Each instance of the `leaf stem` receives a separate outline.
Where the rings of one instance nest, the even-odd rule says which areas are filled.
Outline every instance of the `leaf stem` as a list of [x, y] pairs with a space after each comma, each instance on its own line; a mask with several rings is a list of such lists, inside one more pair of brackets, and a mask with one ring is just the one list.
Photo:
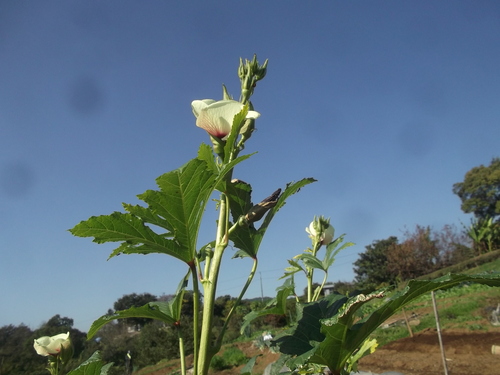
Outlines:
[[182, 375], [186, 375], [186, 362], [184, 346], [184, 342], [183, 333], [181, 327], [177, 326], [176, 327], [178, 333], [179, 345], [180, 356], [181, 366], [181, 373]]
[[325, 284], [327, 280], [328, 274], [327, 272], [324, 272], [324, 277], [320, 287], [315, 290], [313, 297], [311, 302], [314, 302], [318, 300], [322, 290], [323, 290]]

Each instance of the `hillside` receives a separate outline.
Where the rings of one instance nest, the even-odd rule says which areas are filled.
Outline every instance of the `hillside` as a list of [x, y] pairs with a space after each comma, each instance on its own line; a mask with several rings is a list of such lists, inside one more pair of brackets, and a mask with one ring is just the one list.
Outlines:
[[[500, 326], [493, 326], [490, 321], [491, 312], [500, 302], [500, 290], [480, 285], [465, 285], [436, 293], [437, 302], [449, 372], [455, 375], [477, 375], [498, 373], [500, 357], [491, 354], [491, 345], [500, 345]], [[408, 375], [442, 375], [443, 368], [430, 296], [423, 296], [404, 310], [410, 323], [411, 333], [406, 325], [403, 312], [394, 316], [377, 330], [374, 335], [380, 343], [379, 348], [372, 354], [362, 359], [359, 366], [360, 370], [378, 373], [386, 371], [398, 371]], [[253, 372], [260, 375], [267, 365], [280, 356], [267, 350], [261, 351], [254, 346], [251, 341], [232, 344], [241, 350], [249, 358], [260, 354]], [[179, 367], [176, 361], [151, 366], [135, 373], [137, 375], [164, 375], [176, 373]], [[500, 258], [473, 268], [469, 268], [466, 272], [471, 274], [491, 271], [500, 269]], [[237, 375], [243, 365], [212, 373], [231, 375]]]

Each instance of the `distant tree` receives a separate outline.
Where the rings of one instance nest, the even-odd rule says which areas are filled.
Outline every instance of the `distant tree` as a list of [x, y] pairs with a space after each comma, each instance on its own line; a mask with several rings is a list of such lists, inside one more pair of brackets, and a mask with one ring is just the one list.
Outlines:
[[137, 347], [137, 352], [135, 352], [135, 364], [141, 367], [157, 363], [161, 360], [179, 358], [179, 352], [178, 335], [175, 327], [170, 326], [166, 326], [160, 322], [156, 321], [146, 325], [139, 335], [139, 339]]
[[224, 318], [228, 311], [231, 306], [231, 301], [234, 299], [229, 295], [223, 295], [225, 296], [220, 296], [215, 299], [214, 308], [214, 315], [215, 317]]
[[135, 363], [136, 359], [136, 355], [139, 349], [139, 344], [140, 332], [129, 332], [126, 325], [120, 324], [120, 320], [116, 322], [108, 324], [102, 327], [99, 331], [98, 343], [103, 362], [108, 363], [113, 362], [114, 364], [110, 371], [110, 375], [121, 375], [125, 373], [126, 352], [130, 351]]
[[33, 333], [30, 328], [22, 324], [18, 326], [10, 325], [4, 326], [0, 328], [0, 374], [18, 375], [29, 374], [41, 374], [45, 371], [46, 361], [35, 352], [33, 348]]
[[169, 359], [180, 358], [178, 329], [182, 329], [183, 338], [186, 344], [185, 351], [186, 356], [193, 353], [192, 340], [193, 336], [192, 321], [191, 317], [182, 316], [180, 325], [176, 326], [170, 325], [166, 325], [160, 322], [156, 321], [146, 325], [140, 332], [139, 339], [137, 343], [135, 355], [135, 363], [140, 367], [155, 364], [164, 359]]
[[[139, 307], [151, 302], [157, 301], [157, 297], [149, 293], [145, 293], [141, 294], [132, 293], [123, 296], [116, 301], [113, 306], [115, 311], [125, 310], [134, 307]], [[144, 325], [151, 321], [151, 319], [141, 318], [128, 318], [123, 320], [129, 325], [133, 325], [136, 329], [136, 330], [140, 330]], [[108, 311], [109, 313], [113, 311]]]
[[478, 220], [486, 220], [490, 218], [496, 219], [500, 214], [500, 158], [493, 158], [489, 166], [481, 165], [473, 168], [466, 173], [463, 182], [453, 184], [453, 193], [457, 195], [462, 200], [461, 209], [466, 213], [473, 213]]
[[365, 247], [366, 251], [360, 254], [360, 258], [354, 262], [355, 282], [358, 288], [367, 289], [375, 289], [383, 284], [391, 284], [395, 282], [395, 277], [388, 272], [387, 265], [387, 252], [390, 247], [398, 243], [397, 237], [393, 236], [386, 239], [374, 241], [372, 244]]
[[446, 225], [439, 231], [434, 231], [432, 237], [439, 251], [439, 268], [447, 267], [469, 259], [474, 256], [473, 245], [471, 240], [464, 230], [459, 230], [453, 225]]
[[387, 252], [387, 270], [394, 276], [403, 281], [418, 277], [434, 271], [440, 267], [440, 257], [439, 250], [435, 241], [431, 237], [431, 231], [430, 227], [416, 226], [415, 232], [405, 231], [405, 240], [401, 243], [391, 245]]

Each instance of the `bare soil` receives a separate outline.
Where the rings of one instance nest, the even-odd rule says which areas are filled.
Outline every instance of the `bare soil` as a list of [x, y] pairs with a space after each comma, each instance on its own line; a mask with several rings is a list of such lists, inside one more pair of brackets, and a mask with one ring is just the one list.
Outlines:
[[[401, 339], [388, 344], [378, 349], [373, 353], [363, 358], [359, 364], [359, 370], [381, 373], [387, 371], [397, 371], [407, 375], [444, 375], [444, 368], [439, 343], [438, 335], [436, 329], [429, 329], [418, 333], [411, 337]], [[500, 331], [496, 330], [487, 332], [459, 330], [442, 330], [442, 336], [447, 366], [449, 375], [500, 375], [500, 355], [492, 355], [492, 345], [500, 345]]]

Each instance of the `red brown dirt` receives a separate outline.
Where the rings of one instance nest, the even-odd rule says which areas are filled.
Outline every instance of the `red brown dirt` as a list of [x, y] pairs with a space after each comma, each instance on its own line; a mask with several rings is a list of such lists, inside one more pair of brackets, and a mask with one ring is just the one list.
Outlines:
[[[401, 339], [388, 344], [378, 349], [373, 353], [363, 358], [359, 364], [359, 370], [381, 373], [385, 371], [397, 371], [407, 375], [444, 375], [444, 371], [437, 330], [429, 329], [418, 333], [411, 337]], [[500, 345], [500, 331], [481, 332], [460, 330], [442, 330], [442, 338], [447, 361], [448, 374], [453, 375], [500, 375], [500, 355], [493, 355], [491, 351], [492, 345]]]

